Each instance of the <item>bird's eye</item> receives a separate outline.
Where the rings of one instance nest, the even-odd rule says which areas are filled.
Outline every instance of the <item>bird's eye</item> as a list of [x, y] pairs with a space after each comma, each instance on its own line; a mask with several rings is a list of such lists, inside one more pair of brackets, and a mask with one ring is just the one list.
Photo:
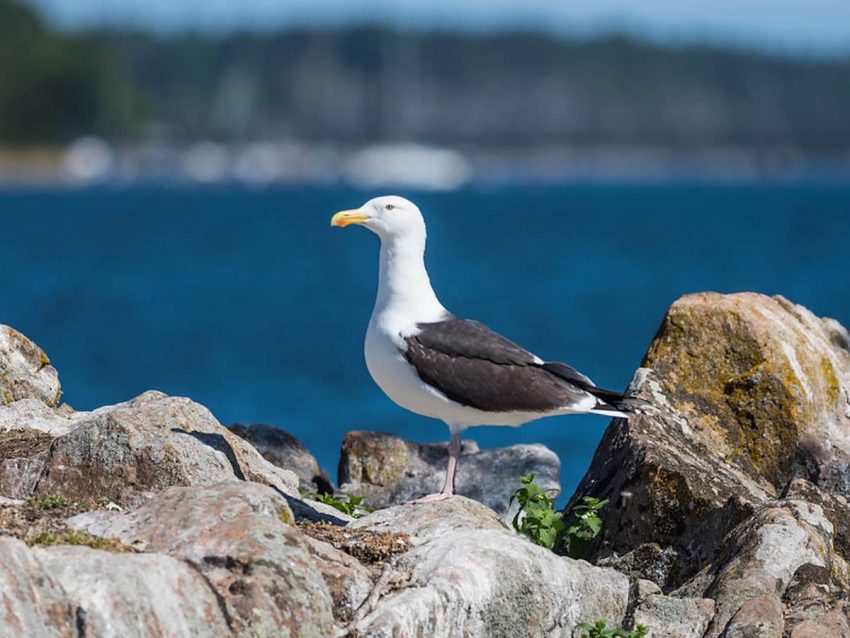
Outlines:
[[384, 208], [385, 208], [386, 211], [391, 211], [395, 209], [395, 206], [392, 204], [386, 204]]

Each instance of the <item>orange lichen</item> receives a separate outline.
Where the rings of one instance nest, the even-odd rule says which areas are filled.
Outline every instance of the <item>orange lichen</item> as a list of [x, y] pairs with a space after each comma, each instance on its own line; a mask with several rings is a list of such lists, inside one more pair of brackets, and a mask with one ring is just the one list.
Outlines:
[[[721, 445], [720, 452], [749, 471], [754, 471], [776, 486], [786, 481], [792, 469], [801, 432], [815, 417], [815, 406], [809, 395], [809, 387], [825, 387], [827, 399], [834, 403], [841, 389], [829, 359], [813, 360], [803, 335], [789, 331], [778, 336], [770, 319], [776, 300], [761, 298], [746, 304], [739, 297], [706, 293], [684, 297], [671, 307], [645, 357], [643, 365], [655, 369], [667, 394], [706, 444]], [[764, 314], [752, 311], [756, 303], [768, 306]]]

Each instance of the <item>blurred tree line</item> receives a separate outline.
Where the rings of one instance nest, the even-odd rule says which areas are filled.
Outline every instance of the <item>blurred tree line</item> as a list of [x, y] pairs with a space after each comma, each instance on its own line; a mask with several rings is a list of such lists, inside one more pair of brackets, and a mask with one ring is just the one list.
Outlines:
[[132, 112], [134, 97], [132, 82], [111, 60], [101, 46], [91, 38], [66, 36], [49, 32], [32, 10], [13, 0], [0, 0], [0, 141], [15, 144], [55, 142], [94, 130], [107, 135], [120, 134], [130, 130], [139, 115]]
[[685, 147], [733, 145], [829, 152], [850, 149], [850, 60], [801, 60], [699, 46], [671, 48], [620, 38], [570, 42], [536, 34], [491, 35], [427, 34], [371, 28], [214, 36], [188, 34], [165, 38], [143, 33], [109, 31], [72, 35], [52, 32], [16, 0], [0, 0], [0, 142], [51, 143], [90, 133], [128, 142], [157, 135], [173, 140], [208, 138], [222, 141], [279, 138], [358, 143], [377, 140], [411, 140], [498, 148], [554, 144], [640, 144]]

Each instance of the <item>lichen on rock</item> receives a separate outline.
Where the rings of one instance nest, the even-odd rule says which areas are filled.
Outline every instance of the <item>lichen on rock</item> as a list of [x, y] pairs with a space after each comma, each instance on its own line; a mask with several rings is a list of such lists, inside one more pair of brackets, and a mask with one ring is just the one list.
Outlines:
[[675, 548], [681, 563], [669, 586], [679, 584], [708, 560], [730, 529], [750, 516], [760, 504], [778, 496], [791, 479], [801, 475], [820, 485], [840, 486], [850, 460], [850, 351], [835, 344], [844, 343], [848, 333], [833, 323], [785, 300], [748, 293], [732, 295], [705, 293], [683, 297], [670, 307], [643, 361], [644, 372], [636, 377], [632, 390], [654, 406], [649, 412], [626, 420], [615, 420], [606, 432], [593, 461], [574, 498], [587, 494], [612, 499], [602, 550], [625, 554], [650, 541]]
[[41, 348], [19, 332], [8, 326], [0, 325], [0, 406], [28, 398], [34, 398], [51, 407], [57, 406], [61, 397], [61, 389], [57, 370], [50, 365], [50, 360]]
[[[727, 295], [705, 293], [683, 297], [670, 307], [630, 389], [650, 404], [645, 414], [611, 423], [572, 502], [584, 495], [610, 498], [603, 537], [596, 548], [596, 558], [635, 577], [651, 578], [672, 596], [713, 599], [717, 606], [705, 636], [796, 636], [821, 622], [834, 624], [835, 614], [847, 611], [842, 601], [850, 594], [847, 496], [850, 492], [850, 336], [836, 321], [820, 318], [785, 299], [748, 293]], [[822, 574], [819, 593], [802, 602], [799, 593], [809, 573]]]
[[850, 445], [847, 385], [850, 379], [850, 353], [835, 346], [836, 327], [781, 297], [770, 298], [750, 293], [727, 295], [704, 293], [681, 298], [670, 308], [641, 365], [653, 369], [664, 392], [703, 442], [711, 444], [714, 453], [739, 466], [749, 475], [763, 479], [779, 490], [802, 465], [812, 460], [822, 471], [833, 459], [821, 458], [823, 451], [812, 447], [813, 439], [827, 440], [839, 449], [832, 451], [845, 461], [850, 457]]

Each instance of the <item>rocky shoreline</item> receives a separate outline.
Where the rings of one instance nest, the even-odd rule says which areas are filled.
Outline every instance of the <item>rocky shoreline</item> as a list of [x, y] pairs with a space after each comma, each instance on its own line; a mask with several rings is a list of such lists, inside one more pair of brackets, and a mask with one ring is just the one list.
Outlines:
[[[653, 405], [645, 415], [611, 422], [571, 503], [587, 496], [610, 499], [602, 514], [604, 525], [587, 561], [567, 558], [536, 545], [510, 528], [510, 497], [520, 476], [534, 471], [543, 487], [558, 489], [559, 459], [543, 446], [525, 445], [481, 451], [470, 441], [461, 460], [457, 498], [419, 506], [403, 503], [440, 483], [446, 447], [408, 442], [386, 433], [352, 432], [344, 439], [336, 486], [295, 438], [267, 425], [223, 427], [206, 408], [189, 400], [150, 391], [125, 403], [80, 413], [61, 403], [59, 376], [41, 349], [12, 328], [0, 327], [0, 636], [451, 636], [583, 636], [580, 624], [605, 620], [609, 627], [647, 626], [656, 638], [850, 638], [850, 337], [842, 326], [779, 297], [704, 293], [683, 297], [671, 306], [633, 382], [632, 391]], [[317, 499], [327, 493], [362, 497], [375, 511], [356, 519]]]

